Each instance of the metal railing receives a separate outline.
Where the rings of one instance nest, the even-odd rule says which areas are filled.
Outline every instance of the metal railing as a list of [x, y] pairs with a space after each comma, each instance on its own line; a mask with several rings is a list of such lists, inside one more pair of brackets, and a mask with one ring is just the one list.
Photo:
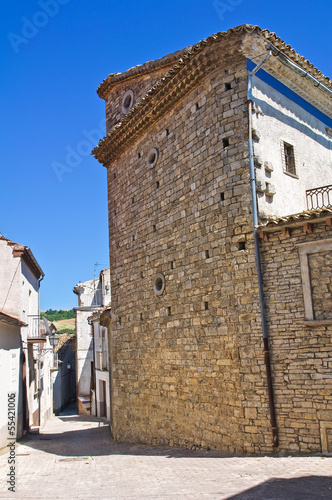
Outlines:
[[45, 337], [46, 333], [46, 326], [44, 322], [40, 317], [39, 315], [29, 315], [28, 318], [28, 339], [34, 339], [41, 338]]
[[306, 191], [307, 209], [310, 210], [315, 210], [313, 209], [332, 207], [332, 185], [320, 187]]

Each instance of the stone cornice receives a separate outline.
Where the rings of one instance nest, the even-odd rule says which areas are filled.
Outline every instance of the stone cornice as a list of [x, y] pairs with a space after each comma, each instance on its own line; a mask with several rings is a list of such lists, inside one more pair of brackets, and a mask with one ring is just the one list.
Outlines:
[[101, 140], [96, 148], [92, 152], [98, 160], [105, 166], [109, 163], [114, 160], [125, 150], [129, 143], [133, 142], [144, 132], [154, 125], [154, 123], [187, 94], [197, 87], [206, 74], [216, 68], [220, 56], [216, 53], [212, 54], [209, 53], [207, 57], [202, 53], [195, 57], [199, 49], [193, 48], [192, 52], [185, 55], [171, 69], [154, 87], [150, 89], [146, 95], [123, 119], [120, 123], [116, 125], [106, 137]]
[[191, 46], [154, 61], [150, 61], [138, 66], [131, 68], [123, 73], [119, 73], [111, 74], [101, 83], [97, 89], [97, 93], [100, 98], [106, 99], [108, 95], [117, 85], [125, 83], [130, 83], [131, 81], [143, 76], [164, 70], [170, 69], [181, 57], [191, 49]]

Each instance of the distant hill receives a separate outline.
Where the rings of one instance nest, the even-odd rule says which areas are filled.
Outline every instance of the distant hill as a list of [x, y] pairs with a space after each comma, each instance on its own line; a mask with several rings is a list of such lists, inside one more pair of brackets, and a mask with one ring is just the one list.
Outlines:
[[74, 309], [68, 310], [54, 310], [50, 309], [46, 311], [41, 311], [41, 315], [46, 317], [49, 321], [53, 322], [58, 321], [71, 319], [75, 318], [75, 313]]
[[66, 319], [54, 322], [53, 323], [57, 329], [57, 333], [60, 334], [64, 333], [75, 334], [75, 320], [74, 318], [72, 319]]

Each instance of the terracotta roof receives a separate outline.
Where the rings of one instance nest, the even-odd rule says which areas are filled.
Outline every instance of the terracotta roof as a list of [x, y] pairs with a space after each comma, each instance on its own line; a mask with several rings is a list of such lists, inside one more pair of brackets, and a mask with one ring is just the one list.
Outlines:
[[3, 312], [0, 312], [0, 322], [1, 322], [17, 326], [21, 327], [24, 326], [28, 326], [28, 325], [19, 319]]
[[67, 349], [76, 337], [75, 335], [69, 334], [60, 334], [58, 335], [59, 339], [58, 345], [54, 348], [54, 352], [58, 354], [58, 357], [61, 361], [64, 357], [65, 353]]
[[102, 315], [107, 311], [111, 311], [111, 301], [109, 304], [103, 307], [101, 307], [96, 311], [95, 311], [87, 318], [89, 322], [90, 321], [95, 321], [101, 318]]
[[125, 72], [121, 73], [115, 73], [111, 74], [101, 83], [97, 89], [97, 93], [99, 97], [105, 99], [112, 88], [117, 84], [125, 80], [128, 80], [163, 69], [169, 68], [184, 54], [189, 51], [190, 51], [191, 47], [188, 47], [170, 54], [158, 59], [141, 64], [129, 69]]
[[322, 221], [320, 220], [332, 219], [332, 208], [327, 207], [312, 210], [304, 211], [300, 213], [277, 218], [274, 220], [270, 220], [263, 224], [257, 227], [257, 232], [270, 232], [277, 231], [284, 227], [300, 226], [306, 223], [312, 223]]
[[[119, 123], [114, 126], [107, 136], [100, 140], [98, 145], [92, 151], [97, 160], [104, 165], [115, 159], [122, 153], [129, 143], [135, 140], [143, 131], [148, 129], [157, 119], [161, 117], [174, 102], [179, 100], [187, 93], [197, 86], [206, 72], [218, 66], [218, 55], [212, 55], [206, 59], [200, 53], [207, 47], [220, 42], [234, 34], [252, 34], [261, 36], [271, 45], [309, 73], [320, 83], [332, 91], [332, 82], [302, 56], [298, 55], [294, 49], [279, 38], [276, 34], [252, 25], [242, 25], [227, 31], [215, 34], [186, 49], [166, 56], [167, 66], [174, 56], [176, 63], [146, 94], [122, 119]], [[106, 96], [112, 85], [121, 81], [158, 70], [165, 64], [163, 58], [131, 69], [122, 74], [112, 74], [98, 87], [98, 94], [102, 97]]]
[[148, 62], [130, 69], [123, 73], [114, 73], [109, 75], [98, 87], [97, 92], [101, 98], [105, 98], [110, 89], [115, 83], [141, 75], [149, 73], [170, 65], [171, 62], [178, 60], [184, 55], [199, 51], [207, 46], [218, 42], [223, 38], [227, 37], [234, 33], [256, 33], [261, 35], [279, 50], [308, 72], [309, 72], [322, 83], [332, 88], [332, 83], [330, 79], [322, 74], [319, 70], [304, 57], [298, 54], [293, 48], [274, 33], [266, 29], [262, 29], [256, 25], [243, 24], [239, 26], [232, 28], [225, 32], [220, 32], [213, 34], [207, 38], [202, 40], [196, 44], [183, 49], [156, 60]]

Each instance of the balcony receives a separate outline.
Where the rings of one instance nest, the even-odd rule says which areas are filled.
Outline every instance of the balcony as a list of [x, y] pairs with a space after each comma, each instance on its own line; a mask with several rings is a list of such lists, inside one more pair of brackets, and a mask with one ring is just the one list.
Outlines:
[[28, 338], [28, 343], [38, 343], [45, 342], [46, 340], [47, 328], [45, 322], [41, 319], [39, 315], [31, 315], [29, 316], [28, 317], [28, 333], [27, 340]]
[[332, 185], [320, 187], [306, 191], [307, 209], [309, 210], [313, 210], [317, 209], [322, 208], [332, 207]]

